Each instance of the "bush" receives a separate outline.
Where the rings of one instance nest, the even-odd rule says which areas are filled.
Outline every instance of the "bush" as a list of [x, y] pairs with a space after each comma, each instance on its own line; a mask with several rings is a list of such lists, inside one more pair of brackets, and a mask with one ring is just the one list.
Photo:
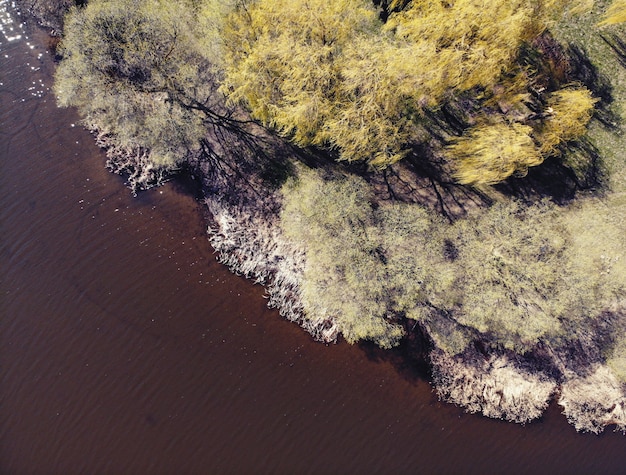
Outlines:
[[206, 101], [213, 96], [215, 88], [214, 73], [210, 58], [204, 54], [205, 41], [194, 25], [202, 23], [186, 0], [167, 1], [93, 0], [84, 8], [73, 8], [66, 19], [65, 32], [60, 48], [63, 59], [56, 72], [54, 89], [60, 106], [76, 106], [88, 124], [93, 125], [109, 136], [114, 145], [131, 150], [147, 149], [151, 161], [160, 166], [171, 167], [199, 148], [199, 140], [204, 134], [207, 108]]
[[541, 341], [557, 347], [577, 338], [589, 339], [590, 324], [626, 293], [626, 259], [621, 241], [625, 231], [624, 211], [617, 206], [607, 211], [600, 202], [589, 202], [579, 207], [564, 211], [546, 202], [530, 207], [515, 202], [499, 204], [470, 218], [460, 220], [452, 225], [432, 215], [418, 205], [385, 203], [373, 209], [366, 183], [359, 178], [323, 179], [315, 172], [307, 171], [284, 189], [284, 208], [281, 218], [285, 233], [306, 251], [306, 265], [302, 293], [305, 313], [335, 320], [349, 343], [368, 338], [385, 348], [396, 344], [403, 334], [397, 323], [403, 318], [417, 321], [426, 328], [438, 347], [451, 354], [460, 353], [475, 338], [522, 353], [527, 352]]
[[496, 341], [508, 348], [524, 352], [541, 340], [557, 345], [566, 340], [584, 337], [592, 321], [624, 295], [626, 291], [626, 267], [623, 262], [624, 211], [617, 209], [610, 211], [602, 203], [592, 201], [577, 208], [565, 211], [548, 204], [524, 208], [520, 204], [499, 205], [476, 218], [455, 223], [456, 242], [459, 249], [459, 286], [462, 290], [463, 298], [456, 320], [483, 333], [494, 335]]
[[288, 183], [283, 189], [285, 203], [281, 218], [281, 223], [286, 235], [303, 246], [306, 251], [306, 265], [301, 292], [306, 314], [336, 321], [345, 339], [351, 343], [361, 340], [372, 340], [385, 349], [396, 345], [403, 334], [402, 328], [388, 319], [385, 268], [378, 249], [378, 233], [365, 182], [353, 177], [329, 181], [325, 181], [311, 171], [301, 173], [298, 181]]
[[471, 128], [469, 132], [454, 141], [447, 149], [448, 157], [456, 163], [455, 177], [459, 183], [476, 185], [483, 184], [494, 184], [502, 181], [512, 175], [525, 175], [529, 167], [538, 165], [544, 161], [531, 136], [532, 128], [526, 125], [514, 123], [510, 124], [482, 125]]
[[568, 88], [556, 91], [549, 95], [547, 102], [548, 117], [540, 123], [537, 138], [540, 153], [544, 156], [552, 155], [557, 151], [557, 147], [561, 144], [583, 136], [586, 132], [586, 126], [591, 118], [596, 101], [587, 88]]

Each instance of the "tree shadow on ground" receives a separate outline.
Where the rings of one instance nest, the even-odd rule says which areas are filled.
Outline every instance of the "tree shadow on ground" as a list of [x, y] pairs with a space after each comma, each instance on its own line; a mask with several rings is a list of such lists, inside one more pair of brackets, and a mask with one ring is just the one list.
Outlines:
[[578, 141], [569, 143], [564, 146], [561, 156], [548, 158], [542, 165], [530, 168], [527, 175], [523, 177], [512, 177], [500, 184], [494, 186], [495, 189], [502, 193], [528, 202], [543, 198], [548, 198], [558, 204], [563, 205], [574, 199], [581, 192], [601, 194], [606, 190], [608, 182], [607, 172], [602, 159], [596, 147], [585, 138]]
[[388, 201], [404, 203], [419, 204], [443, 216], [451, 222], [460, 217], [464, 216], [472, 209], [488, 206], [492, 203], [492, 199], [480, 190], [459, 184], [453, 181], [446, 163], [427, 146], [414, 146], [411, 153], [401, 161], [381, 171], [370, 171], [366, 176], [374, 191], [376, 198], [381, 201]]
[[579, 82], [592, 92], [593, 95], [598, 101], [595, 108], [594, 118], [602, 123], [603, 126], [611, 130], [616, 130], [621, 118], [610, 108], [614, 100], [613, 95], [613, 88], [610, 80], [606, 75], [602, 74], [589, 58], [587, 53], [583, 47], [572, 44], [567, 48], [567, 55], [569, 67], [568, 79], [573, 82]]
[[305, 162], [310, 153], [297, 147], [261, 125], [251, 120], [240, 121], [232, 120], [213, 125], [201, 142], [201, 150], [197, 160], [191, 160], [191, 173], [201, 180], [205, 196], [219, 196], [221, 200], [237, 207], [249, 207], [271, 213], [277, 212], [275, 200], [269, 198], [287, 179], [296, 173], [292, 160], [295, 156], [299, 160]]
[[605, 43], [611, 48], [616, 55], [619, 62], [622, 67], [626, 68], [626, 42], [615, 33], [609, 34], [600, 34], [600, 36]]

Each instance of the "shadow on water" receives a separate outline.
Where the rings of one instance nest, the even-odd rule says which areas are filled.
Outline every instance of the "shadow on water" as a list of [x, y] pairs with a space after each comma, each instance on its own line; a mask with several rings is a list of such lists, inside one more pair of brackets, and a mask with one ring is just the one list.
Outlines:
[[387, 363], [391, 364], [396, 372], [404, 379], [413, 384], [421, 382], [431, 382], [432, 378], [431, 369], [429, 364], [427, 355], [432, 348], [430, 341], [419, 325], [415, 325], [406, 328], [407, 336], [401, 341], [400, 345], [392, 349], [382, 349], [374, 343], [365, 341], [358, 343], [358, 346], [370, 361], [378, 363]]
[[185, 163], [176, 175], [173, 176], [172, 183], [172, 189], [179, 194], [189, 195], [193, 197], [195, 201], [202, 201], [204, 194], [202, 183], [198, 177], [195, 170]]

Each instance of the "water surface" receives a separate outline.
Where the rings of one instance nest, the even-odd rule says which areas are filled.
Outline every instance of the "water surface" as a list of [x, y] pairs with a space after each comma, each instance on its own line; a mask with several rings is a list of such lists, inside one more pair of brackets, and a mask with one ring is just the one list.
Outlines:
[[358, 347], [322, 345], [266, 307], [262, 288], [233, 275], [217, 263], [206, 238], [202, 208], [179, 182], [132, 197], [120, 178], [104, 170], [105, 157], [82, 128], [74, 111], [57, 109], [50, 89], [53, 65], [42, 33], [25, 31], [6, 14], [7, 0], [0, 0], [0, 200], [0, 312], [0, 473], [367, 473], [623, 473], [626, 463], [626, 437], [609, 431], [601, 436], [577, 434], [554, 405], [541, 420], [524, 427], [462, 413], [458, 408], [439, 402], [420, 373], [389, 358], [376, 358]]

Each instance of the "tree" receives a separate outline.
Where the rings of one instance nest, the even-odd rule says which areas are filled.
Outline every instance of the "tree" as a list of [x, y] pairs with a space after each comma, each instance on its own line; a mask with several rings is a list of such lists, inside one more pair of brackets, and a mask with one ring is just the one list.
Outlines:
[[[626, 261], [622, 242], [626, 224], [624, 206], [618, 202], [608, 206], [600, 201], [590, 200], [565, 210], [545, 201], [529, 206], [517, 202], [499, 203], [451, 225], [418, 205], [402, 203], [382, 203], [372, 206], [369, 188], [363, 180], [355, 177], [321, 177], [319, 172], [301, 170], [299, 177], [283, 186], [284, 206], [281, 215], [281, 225], [286, 235], [306, 251], [306, 267], [300, 289], [305, 314], [333, 320], [348, 341], [370, 340], [385, 348], [396, 344], [404, 333], [398, 323], [404, 317], [424, 326], [438, 347], [453, 355], [461, 352], [475, 339], [524, 354], [542, 342], [557, 348], [574, 339], [587, 342], [596, 337], [590, 334], [589, 326], [622, 299], [626, 291]], [[623, 369], [623, 331], [610, 322], [617, 334], [612, 359]]]
[[603, 20], [600, 23], [600, 25], [611, 25], [626, 22], [626, 0], [614, 0], [608, 9]]
[[224, 34], [226, 72], [223, 89], [232, 101], [244, 103], [256, 118], [271, 126], [301, 145], [334, 148], [342, 160], [362, 160], [382, 169], [405, 156], [411, 145], [421, 140], [420, 127], [425, 110], [435, 108], [472, 88], [488, 88], [495, 85], [503, 72], [511, 67], [521, 44], [542, 32], [553, 18], [568, 3], [563, 0], [495, 0], [490, 3], [488, 16], [483, 3], [474, 0], [393, 2], [384, 5], [389, 15], [385, 25], [379, 20], [376, 12], [366, 0], [343, 0], [335, 2], [320, 0], [279, 1], [259, 0], [243, 3], [230, 15]]
[[84, 8], [73, 8], [68, 15], [60, 49], [63, 59], [56, 72], [54, 89], [60, 106], [76, 106], [87, 122], [109, 137], [109, 144], [131, 151], [144, 150], [151, 163], [166, 168], [174, 166], [199, 148], [199, 139], [203, 136], [205, 123], [219, 120], [210, 105], [215, 95], [215, 68], [202, 47], [208, 43], [195, 26], [203, 24], [198, 7], [202, 2], [187, 0], [93, 0]]
[[[453, 146], [450, 150], [463, 183], [493, 183], [543, 161], [532, 154], [524, 135], [531, 135], [543, 157], [554, 153], [560, 143], [582, 134], [593, 103], [581, 87], [546, 98], [546, 121], [504, 117], [483, 99], [515, 83], [516, 108], [529, 93], [530, 81], [515, 60], [520, 46], [542, 32], [567, 2], [560, 0], [492, 0], [489, 15], [485, 15], [483, 3], [474, 0], [383, 2], [387, 17], [384, 24], [374, 6], [366, 0], [295, 0], [233, 0], [222, 2], [215, 0], [93, 0], [84, 8], [73, 8], [67, 20], [66, 33], [59, 51], [65, 56], [57, 72], [55, 90], [61, 105], [76, 105], [89, 125], [107, 136], [107, 144], [146, 158], [150, 166], [169, 168], [197, 152], [207, 124], [219, 125], [224, 122], [222, 92], [227, 95], [231, 104], [243, 103], [254, 117], [300, 145], [331, 149], [341, 160], [364, 161], [374, 168], [385, 168], [406, 156], [416, 143], [430, 140], [427, 128], [431, 114], [443, 105], [452, 105], [481, 125], [470, 128], [459, 144], [495, 139], [500, 125], [489, 135], [484, 124], [509, 123], [508, 135], [525, 154], [511, 160], [499, 153], [497, 162], [489, 164], [490, 154], [456, 160]], [[535, 133], [520, 132], [529, 125]]]
[[594, 105], [597, 101], [588, 89], [581, 87], [559, 89], [547, 97], [547, 117], [538, 126], [537, 140], [539, 144], [539, 149], [542, 156], [552, 155], [557, 151], [557, 147], [561, 144], [585, 135], [587, 124], [592, 116]]
[[324, 181], [315, 171], [302, 171], [298, 179], [290, 181], [283, 187], [284, 205], [281, 215], [281, 226], [287, 236], [306, 249], [306, 266], [301, 287], [301, 294], [305, 315], [335, 321], [346, 340], [350, 343], [369, 339], [385, 349], [395, 346], [404, 334], [402, 327], [389, 318], [387, 299], [386, 269], [377, 250], [379, 242], [374, 213], [370, 205], [367, 186], [364, 180], [354, 177]]
[[463, 184], [495, 184], [514, 174], [524, 175], [530, 166], [539, 165], [543, 160], [531, 136], [532, 128], [526, 125], [514, 123], [510, 124], [481, 125], [473, 128], [448, 147], [449, 157], [456, 162], [456, 179]]
[[[254, 117], [275, 128], [298, 144], [323, 146], [334, 141], [343, 144], [351, 139], [344, 138], [344, 121], [337, 120], [334, 127], [329, 123], [342, 111], [341, 107], [350, 101], [341, 88], [341, 64], [345, 49], [362, 35], [367, 35], [379, 27], [374, 7], [362, 0], [343, 0], [332, 2], [321, 0], [297, 1], [278, 0], [243, 3], [230, 16], [223, 33], [226, 50], [225, 82], [222, 88], [233, 101], [245, 103]], [[343, 154], [342, 159], [360, 159], [360, 155], [353, 157]]]
[[408, 8], [390, 16], [385, 28], [395, 31], [395, 36], [408, 42], [411, 46], [426, 53], [416, 57], [408, 56], [409, 61], [419, 61], [415, 66], [429, 66], [425, 69], [415, 69], [423, 72], [422, 93], [431, 96], [434, 103], [439, 103], [443, 94], [452, 89], [459, 91], [467, 90], [476, 86], [487, 87], [496, 83], [502, 72], [510, 67], [522, 42], [531, 40], [544, 30], [553, 16], [564, 7], [565, 1], [493, 0], [487, 4], [473, 0], [435, 1], [421, 0], [411, 2]]
[[590, 91], [583, 87], [573, 87], [557, 90], [547, 95], [544, 111], [538, 119], [532, 119], [522, 114], [519, 118], [522, 122], [482, 124], [470, 128], [460, 137], [453, 140], [446, 150], [447, 157], [455, 164], [455, 175], [460, 184], [488, 185], [500, 182], [512, 175], [524, 176], [530, 167], [539, 165], [548, 157], [556, 154], [561, 144], [580, 137], [586, 132], [586, 126], [591, 118], [596, 99], [593, 98]]

